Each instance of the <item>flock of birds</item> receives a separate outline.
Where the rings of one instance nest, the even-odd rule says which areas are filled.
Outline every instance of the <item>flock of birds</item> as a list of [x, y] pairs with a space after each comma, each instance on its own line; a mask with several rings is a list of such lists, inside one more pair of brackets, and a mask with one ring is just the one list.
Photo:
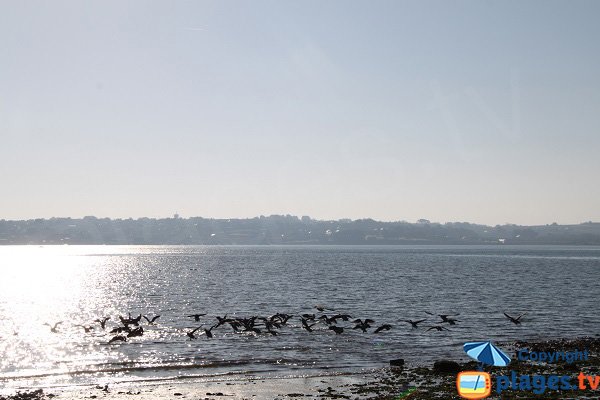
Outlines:
[[[257, 316], [241, 317], [216, 316], [216, 322], [206, 327], [203, 325], [193, 328], [184, 332], [189, 340], [195, 340], [202, 334], [208, 339], [213, 338], [213, 330], [223, 326], [228, 326], [236, 333], [243, 333], [256, 335], [265, 334], [274, 336], [278, 335], [278, 331], [287, 325], [293, 314], [279, 313], [266, 317]], [[318, 323], [338, 335], [343, 334], [347, 329], [356, 330], [366, 333], [371, 329], [376, 334], [390, 330], [395, 327], [388, 323], [382, 324], [374, 328], [375, 321], [371, 319], [355, 319], [349, 314], [339, 313], [327, 315], [326, 312], [335, 312], [335, 310], [321, 305], [317, 305], [313, 307], [322, 314], [318, 316], [314, 313], [305, 313], [298, 316], [302, 329], [308, 332], [313, 332]], [[148, 325], [154, 325], [161, 315], [156, 315], [151, 317], [141, 314], [133, 318], [130, 313], [127, 318], [122, 316], [118, 317], [120, 324], [109, 331], [113, 336], [107, 343], [125, 342], [130, 338], [144, 336], [142, 317]], [[456, 325], [460, 320], [455, 318], [460, 313], [446, 314], [435, 314], [425, 311], [428, 315], [441, 318], [432, 325], [425, 331], [451, 331], [446, 326]], [[418, 329], [421, 324], [430, 319], [428, 318], [414, 320], [410, 319], [402, 319], [397, 321], [409, 324], [414, 329]], [[505, 317], [515, 325], [521, 325], [523, 316], [527, 313], [514, 317], [504, 312]], [[102, 330], [107, 330], [107, 323], [112, 317], [103, 317], [94, 320]], [[52, 333], [60, 333], [59, 326], [64, 322], [60, 321], [53, 324], [45, 323]], [[98, 326], [77, 324], [76, 327], [81, 327], [87, 334], [99, 327]], [[199, 322], [207, 313], [198, 313], [185, 316]], [[340, 321], [346, 322], [345, 326], [341, 326]]]

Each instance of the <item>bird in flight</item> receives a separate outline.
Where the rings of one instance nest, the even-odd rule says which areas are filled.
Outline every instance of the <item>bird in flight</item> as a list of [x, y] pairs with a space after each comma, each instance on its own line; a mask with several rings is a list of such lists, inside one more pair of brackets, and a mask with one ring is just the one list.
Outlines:
[[433, 330], [442, 331], [450, 331], [450, 330], [442, 326], [436, 325], [438, 326], [433, 326], [426, 330], [429, 331]]
[[216, 325], [214, 325], [207, 329], [204, 329], [204, 332], [207, 338], [213, 338], [212, 329], [216, 327]]
[[105, 329], [106, 327], [106, 322], [111, 318], [109, 317], [105, 317], [101, 319], [97, 319], [93, 321], [96, 322], [97, 322], [101, 325], [102, 329]]
[[127, 338], [125, 336], [121, 335], [117, 335], [110, 339], [111, 340], [107, 343], [110, 344], [119, 341], [126, 342], [127, 340]]
[[[451, 314], [436, 314], [443, 320], [441, 321], [443, 322], [447, 322], [449, 318], [447, 317], [457, 316], [461, 314], [459, 313], [453, 313]], [[435, 314], [431, 313], [432, 312], [425, 311], [426, 314], [434, 316]]]
[[520, 315], [517, 317], [512, 317], [506, 313], [503, 313], [505, 317], [509, 319], [510, 321], [516, 325], [520, 325], [521, 323], [521, 318], [528, 313], [524, 313]]
[[[223, 317], [217, 316], [216, 317], [217, 321], [218, 319], [218, 323], [214, 326], [217, 327], [218, 327], [225, 324], [226, 323], [230, 323], [235, 322], [233, 319], [227, 318], [227, 314], [226, 313]], [[196, 321], [198, 321], [197, 319]]]
[[328, 327], [329, 329], [334, 331], [338, 335], [343, 333], [344, 329], [344, 328], [332, 325]]
[[191, 318], [193, 317], [196, 322], [200, 321], [200, 317], [203, 316], [207, 315], [205, 314], [193, 314], [186, 317]]
[[446, 316], [444, 316], [446, 317], [441, 319], [444, 319], [440, 322], [443, 323], [448, 323], [450, 325], [456, 325], [456, 322], [460, 322], [459, 320]]
[[186, 332], [186, 334], [189, 338], [191, 340], [195, 340], [197, 338], [194, 333], [203, 327], [200, 326], [189, 332]]
[[310, 324], [308, 324], [307, 319], [303, 318], [301, 318], [301, 320], [303, 328], [309, 332], [311, 332], [313, 331], [312, 326], [316, 325], [314, 324], [316, 323]]
[[134, 329], [129, 332], [128, 331], [127, 337], [136, 337], [143, 336], [144, 331], [142, 327], [141, 326], [139, 327]]
[[56, 323], [53, 325], [48, 324], [50, 323], [45, 323], [43, 324], [49, 326], [52, 333], [58, 333], [57, 327], [64, 322], [62, 321], [61, 321]]
[[418, 324], [419, 324], [427, 320], [427, 318], [419, 320], [416, 321], [410, 320], [402, 320], [402, 322], [406, 322], [412, 325], [413, 330], [414, 329], [418, 328]]
[[374, 333], [378, 333], [385, 330], [386, 331], [391, 329], [392, 327], [392, 325], [388, 324], [383, 324], [374, 331]]
[[154, 324], [154, 323], [160, 316], [161, 315], [157, 315], [149, 319], [148, 317], [144, 315], [143, 317], [145, 318], [149, 325], [150, 324]]
[[332, 319], [334, 323], [336, 323], [337, 319], [341, 319], [344, 321], [349, 321], [350, 318], [353, 318], [350, 315], [346, 314], [337, 314], [330, 318], [331, 321]]
[[366, 330], [372, 326], [370, 324], [376, 322], [370, 319], [365, 319], [364, 321], [360, 319], [357, 319], [352, 322], [358, 325], [356, 325], [356, 326], [351, 329], [359, 329], [364, 333], [368, 331]]

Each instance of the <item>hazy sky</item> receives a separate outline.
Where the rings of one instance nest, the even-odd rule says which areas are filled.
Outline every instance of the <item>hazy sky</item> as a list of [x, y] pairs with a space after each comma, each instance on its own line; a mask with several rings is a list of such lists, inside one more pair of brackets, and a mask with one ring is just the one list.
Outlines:
[[247, 217], [287, 213], [325, 219], [370, 217], [383, 220], [469, 221], [483, 223], [576, 223], [600, 219], [600, 1], [434, 1], [103, 1], [96, 1], [0, 1], [0, 219], [90, 215], [116, 217], [163, 216]]

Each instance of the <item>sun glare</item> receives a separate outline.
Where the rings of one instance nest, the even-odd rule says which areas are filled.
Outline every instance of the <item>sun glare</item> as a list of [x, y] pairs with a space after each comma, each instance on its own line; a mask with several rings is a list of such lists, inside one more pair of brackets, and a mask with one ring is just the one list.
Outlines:
[[7, 317], [0, 331], [0, 336], [7, 347], [3, 350], [4, 356], [1, 362], [3, 369], [12, 366], [24, 373], [28, 372], [16, 366], [61, 369], [55, 365], [44, 365], [47, 360], [61, 360], [64, 346], [61, 342], [68, 341], [69, 336], [54, 334], [71, 328], [66, 323], [70, 315], [77, 313], [85, 296], [84, 289], [89, 270], [86, 258], [79, 256], [67, 247], [8, 246], [0, 248], [0, 272], [3, 278], [0, 282], [0, 300], [1, 314]]

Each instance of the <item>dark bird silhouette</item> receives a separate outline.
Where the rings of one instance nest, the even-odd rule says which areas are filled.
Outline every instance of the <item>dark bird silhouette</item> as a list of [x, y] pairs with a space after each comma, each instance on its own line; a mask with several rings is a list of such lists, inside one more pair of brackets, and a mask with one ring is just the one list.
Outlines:
[[143, 336], [144, 330], [143, 331], [143, 327], [140, 326], [130, 331], [127, 335], [128, 339], [130, 337], [136, 337]]
[[[447, 323], [451, 325], [456, 325], [456, 322], [460, 322], [459, 320], [452, 318], [447, 315], [439, 315], [442, 320], [441, 323]], [[455, 314], [458, 315], [460, 314]]]
[[121, 327], [117, 327], [112, 329], [109, 333], [118, 333], [127, 332], [127, 333], [131, 332], [131, 330], [128, 326], [125, 326]]
[[186, 333], [190, 340], [194, 340], [196, 339], [195, 332], [202, 328], [200, 327], [198, 327], [191, 331]]
[[111, 318], [109, 317], [105, 317], [101, 319], [97, 319], [93, 321], [95, 322], [98, 322], [103, 330], [104, 329], [106, 328], [106, 322]]
[[138, 326], [140, 321], [142, 317], [141, 313], [138, 317], [134, 318], [129, 317], [130, 323], [136, 326]]
[[244, 329], [244, 332], [252, 332], [256, 334], [260, 334], [263, 332], [260, 329], [253, 326]]
[[416, 321], [410, 320], [402, 320], [402, 322], [407, 322], [407, 323], [411, 324], [412, 328], [418, 328], [418, 324], [419, 324], [427, 320], [427, 318], [419, 320]]
[[53, 326], [48, 323], [45, 323], [43, 324], [49, 326], [52, 333], [58, 333], [57, 327], [64, 322], [61, 321], [56, 323]]
[[289, 314], [281, 313], [277, 313], [269, 318], [270, 321], [273, 322], [277, 322], [282, 325], [285, 325], [287, 322], [293, 315]]
[[[449, 320], [458, 321], [451, 318], [447, 318], [449, 317], [456, 316], [460, 315], [460, 313], [455, 313], [451, 314], [438, 314], [438, 316], [443, 320], [440, 322], [449, 322]], [[425, 313], [433, 316], [434, 314], [430, 312], [426, 311], [425, 312]]]
[[374, 333], [378, 333], [385, 330], [386, 331], [391, 329], [392, 327], [392, 325], [388, 324], [383, 324], [374, 331]]
[[135, 325], [133, 326], [138, 326], [142, 317], [141, 313], [138, 317], [134, 318], [132, 318], [130, 312], [128, 318], [125, 318], [121, 316], [119, 316], [119, 319], [124, 326]]
[[433, 326], [426, 330], [427, 331], [435, 330], [440, 331], [450, 331], [450, 330], [442, 326], [436, 325], [438, 326]]
[[239, 327], [240, 329], [241, 325], [239, 322], [235, 321], [231, 320], [233, 321], [228, 322], [232, 328], [235, 332], [239, 332]]
[[344, 328], [333, 325], [332, 325], [328, 327], [329, 329], [334, 331], [338, 335], [343, 333], [344, 329]]
[[190, 318], [195, 318], [193, 319], [197, 322], [200, 321], [200, 317], [203, 316], [207, 315], [205, 314], [193, 314], [191, 315], [186, 316]]
[[207, 338], [213, 338], [212, 329], [216, 327], [216, 325], [214, 325], [207, 329], [204, 329], [205, 334]]
[[357, 325], [351, 329], [359, 329], [364, 333], [366, 333], [368, 328], [369, 328], [372, 326], [369, 324], [374, 322], [374, 321], [370, 319], [365, 319], [363, 322], [361, 319], [357, 319], [354, 321], [353, 322]]
[[214, 326], [217, 327], [218, 327], [227, 323], [235, 322], [235, 320], [233, 319], [227, 318], [227, 314], [226, 314], [222, 317], [216, 316], [218, 323]]
[[360, 319], [356, 319], [352, 322], [356, 324], [357, 325], [351, 329], [360, 329], [364, 333], [368, 331], [366, 330], [372, 326], [370, 324], [376, 322], [373, 320], [369, 319], [365, 319], [364, 321]]
[[327, 315], [323, 315], [317, 318], [322, 321], [323, 321], [328, 325], [336, 324], [336, 318], [330, 317], [332, 318], [327, 317]]
[[448, 317], [453, 316], [457, 316], [461, 314], [459, 313], [455, 313], [451, 314], [439, 314], [440, 318], [442, 318], [442, 320], [446, 320], [447, 318]]
[[312, 326], [316, 325], [314, 324], [316, 323], [311, 324], [308, 324], [307, 319], [301, 318], [303, 328], [309, 332], [311, 332], [313, 331]]
[[374, 320], [370, 319], [365, 319], [364, 321], [361, 319], [356, 319], [352, 322], [358, 324], [370, 324], [375, 322]]
[[461, 322], [459, 320], [452, 318], [450, 318], [446, 317], [446, 319], [442, 321], [442, 324], [446, 323], [447, 324], [452, 325], [456, 325], [457, 322]]
[[302, 314], [301, 317], [307, 320], [315, 320], [315, 314]]
[[154, 323], [160, 316], [161, 315], [157, 315], [155, 316], [150, 319], [146, 316], [143, 316], [146, 320], [148, 324], [154, 324]]
[[115, 336], [109, 340], [108, 344], [110, 344], [119, 341], [126, 342], [127, 340], [127, 338], [125, 336], [121, 335], [117, 335]]
[[237, 321], [238, 322], [244, 327], [243, 332], [253, 332], [259, 334], [261, 333], [260, 329], [259, 329], [255, 327], [256, 321], [259, 318], [256, 316], [251, 316], [253, 317], [245, 318], [238, 318]]
[[273, 328], [279, 329], [281, 328], [281, 324], [277, 321], [279, 320], [274, 320], [263, 318], [260, 319], [264, 321], [263, 322], [267, 331], [269, 331], [273, 330]]
[[523, 316], [527, 314], [528, 313], [524, 313], [515, 318], [516, 317], [512, 317], [506, 313], [503, 313], [505, 316], [507, 318], [513, 323], [516, 325], [520, 325], [521, 324], [521, 320], [520, 320]]
[[330, 318], [335, 321], [333, 322], [335, 323], [338, 319], [342, 319], [344, 321], [350, 321], [348, 320], [352, 317], [350, 315], [346, 314], [337, 314]]

